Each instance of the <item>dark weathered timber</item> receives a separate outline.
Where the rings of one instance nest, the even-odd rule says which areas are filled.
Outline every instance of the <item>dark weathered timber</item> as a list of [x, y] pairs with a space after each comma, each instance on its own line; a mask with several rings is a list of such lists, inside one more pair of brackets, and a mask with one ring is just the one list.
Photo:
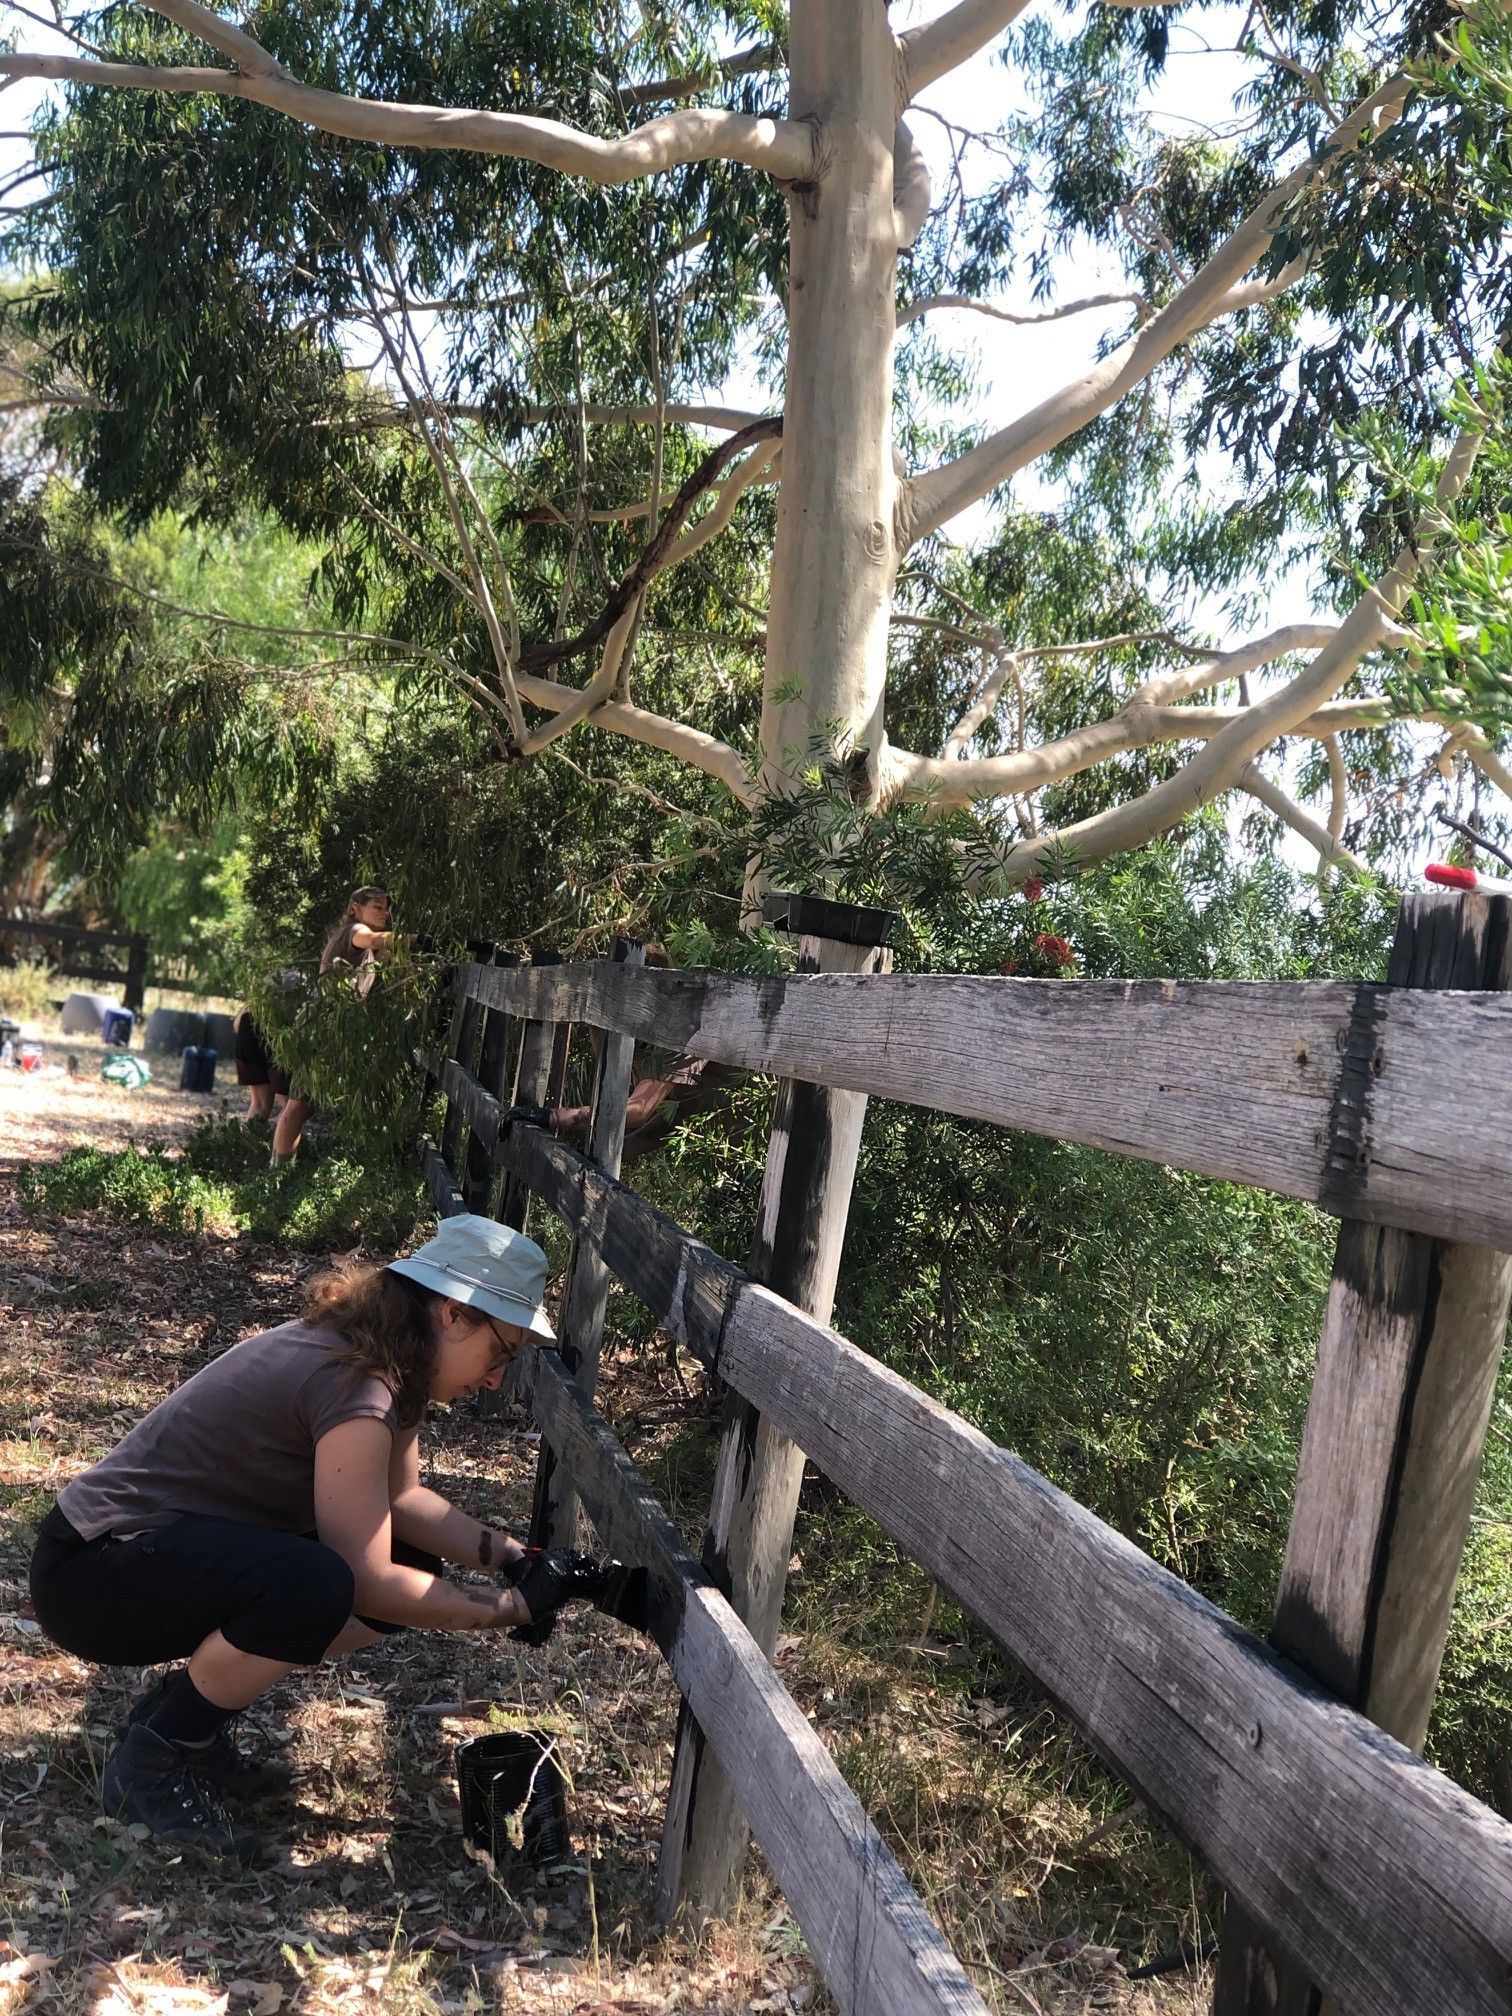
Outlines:
[[1435, 995], [1354, 983], [1067, 982], [945, 975], [811, 975], [772, 980], [702, 972], [617, 973], [602, 965], [574, 965], [526, 975], [471, 968], [465, 984], [489, 1005], [570, 1017], [723, 1063], [934, 1108], [1307, 1198], [1333, 1213], [1478, 1244], [1512, 1249], [1512, 1002], [1489, 992]]
[[[554, 1017], [540, 1018], [527, 1012], [521, 1040], [512, 1103], [540, 1107], [549, 1101], [559, 1030]], [[527, 1230], [529, 1193], [506, 1177], [501, 1190], [499, 1217], [517, 1230]], [[560, 970], [559, 955], [541, 951], [530, 968], [513, 969], [539, 980], [546, 972]]]
[[[1341, 1227], [1304, 1436], [1271, 1643], [1415, 1752], [1426, 1739], [1512, 1302], [1512, 1256], [1348, 1220]], [[1506, 991], [1512, 984], [1512, 905], [1504, 898], [1425, 893], [1403, 899], [1387, 980], [1397, 987]], [[1323, 1999], [1305, 1973], [1232, 1906], [1226, 1915], [1214, 2000], [1215, 2016], [1316, 2016]], [[1482, 1062], [1471, 1055], [1456, 1060], [1458, 1070], [1478, 1079]]]
[[[589, 1237], [574, 1234], [562, 1299], [560, 1356], [584, 1396], [591, 1399], [596, 1390], [610, 1275], [607, 1265]], [[588, 1133], [588, 1160], [611, 1179], [619, 1175], [634, 1063], [635, 1039], [613, 1032], [600, 1032]], [[585, 1541], [580, 1508], [569, 1475], [558, 1467], [549, 1443], [543, 1442], [539, 1454], [531, 1529], [531, 1544], [579, 1546]], [[645, 965], [645, 947], [638, 942], [617, 940], [613, 960], [627, 970]]]
[[609, 1268], [656, 1317], [666, 1331], [706, 1365], [713, 1367], [730, 1299], [743, 1276], [726, 1261], [686, 1233], [625, 1186], [592, 1166], [577, 1150], [536, 1128], [516, 1125], [498, 1147], [499, 1163], [583, 1236], [589, 1237]]
[[[511, 1018], [502, 1011], [484, 1009], [482, 1015], [478, 1054], [477, 1076], [484, 1088], [500, 1099], [507, 1093], [510, 1066], [509, 1041]], [[491, 1216], [497, 1179], [492, 1158], [492, 1139], [484, 1143], [470, 1132], [463, 1190], [470, 1211]], [[496, 965], [513, 964], [511, 957], [493, 948], [490, 962]]]
[[466, 1210], [464, 1201], [443, 1158], [432, 1144], [428, 1142], [423, 1145], [423, 1166], [427, 1194], [438, 1215], [443, 1218], [457, 1215]]
[[719, 1369], [942, 1584], [1060, 1704], [1099, 1751], [1352, 2016], [1505, 2016], [1512, 2003], [1512, 1828], [1285, 1661], [1022, 1462], [846, 1342], [757, 1286], [739, 1292], [725, 1329]]
[[[751, 1274], [823, 1323], [831, 1314], [867, 1100], [862, 1094], [785, 1078], [778, 1086], [752, 1248]], [[765, 1656], [772, 1656], [779, 1628], [805, 1456], [747, 1397], [729, 1390], [702, 1558]], [[738, 1881], [746, 1854], [747, 1825], [736, 1787], [708, 1753], [694, 1713], [685, 1706], [680, 1716], [657, 1887], [657, 1909], [665, 1918], [681, 1912], [697, 1919], [721, 1912]], [[856, 933], [846, 940], [805, 935], [798, 940], [799, 973], [886, 974], [892, 955], [863, 932], [865, 921], [884, 913], [861, 913]], [[825, 922], [841, 922], [845, 906], [826, 906]]]
[[140, 1014], [144, 1006], [147, 971], [149, 940], [145, 934], [133, 934], [130, 940], [128, 962], [124, 993], [124, 1006], [135, 1014]]
[[[464, 991], [459, 991], [450, 1047], [450, 1057], [471, 1077], [477, 1070], [479, 1045], [485, 1008]], [[451, 1170], [460, 1174], [466, 1166], [468, 1128], [465, 1115], [450, 1100], [442, 1123], [441, 1152]]]
[[54, 922], [43, 919], [30, 919], [0, 916], [0, 935], [22, 935], [67, 943], [94, 945], [130, 945], [139, 934]]
[[577, 1485], [606, 1546], [648, 1570], [650, 1625], [679, 1686], [739, 1791], [757, 1836], [839, 2009], [855, 2016], [985, 2016], [984, 2004], [815, 1733], [731, 1609], [700, 1568], [610, 1432], [549, 1350], [522, 1364], [521, 1377], [537, 1420]]

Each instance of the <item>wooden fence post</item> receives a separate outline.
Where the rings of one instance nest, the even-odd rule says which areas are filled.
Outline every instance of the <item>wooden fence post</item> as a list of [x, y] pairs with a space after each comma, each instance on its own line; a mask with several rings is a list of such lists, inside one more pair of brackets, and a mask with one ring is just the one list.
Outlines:
[[[581, 1229], [573, 1237], [561, 1307], [559, 1350], [562, 1363], [584, 1396], [591, 1399], [596, 1389], [610, 1272], [595, 1246]], [[635, 1038], [607, 1030], [600, 1035], [586, 1151], [587, 1157], [612, 1178], [619, 1174], [626, 1124], [626, 1109], [632, 1082]], [[584, 1535], [582, 1510], [568, 1475], [558, 1465], [548, 1440], [541, 1438], [530, 1539], [532, 1545], [581, 1546]], [[614, 942], [612, 958], [628, 968], [644, 965], [645, 946], [621, 939]]]
[[[485, 1089], [506, 1105], [508, 1091], [510, 1018], [505, 1011], [485, 1008], [481, 1011], [481, 1029], [476, 1076]], [[491, 1157], [480, 1140], [470, 1133], [462, 1189], [469, 1211], [489, 1215], [498, 1184]], [[487, 962], [500, 968], [515, 964], [515, 957], [492, 945]]]
[[149, 940], [146, 935], [138, 933], [131, 936], [129, 943], [128, 962], [124, 990], [124, 1007], [139, 1016], [143, 1010], [146, 984]]
[[[458, 967], [457, 990], [449, 1053], [471, 1076], [475, 1072], [482, 1014], [481, 1004], [460, 992], [463, 968]], [[467, 1129], [464, 1113], [457, 1101], [449, 1098], [442, 1126], [441, 1155], [453, 1177], [460, 1184], [463, 1174], [462, 1152]]]
[[[1512, 1256], [1347, 1219], [1341, 1226], [1299, 1461], [1293, 1510], [1271, 1639], [1274, 1646], [1404, 1744], [1421, 1752], [1429, 1724], [1512, 1301]], [[1424, 893], [1403, 897], [1387, 978], [1403, 988], [1512, 991], [1512, 901], [1502, 897]], [[1231, 1904], [1226, 1911], [1214, 2003], [1215, 2016], [1316, 2016], [1324, 2001], [1293, 1961]], [[1363, 1170], [1371, 1152], [1370, 1086], [1380, 1065], [1377, 1032], [1366, 1026], [1357, 1031], [1358, 1069], [1335, 1142], [1347, 1142], [1350, 1164]], [[1459, 1066], [1473, 1080], [1478, 1062], [1466, 1055]]]
[[[557, 1024], [550, 1022], [527, 1021], [523, 1031], [511, 1105], [542, 1105], [548, 1102], [557, 1045]], [[529, 1192], [526, 1187], [507, 1175], [502, 1184], [498, 1214], [501, 1221], [520, 1231], [527, 1230]], [[556, 952], [537, 951], [530, 962], [535, 967], [562, 963]]]
[[[831, 1315], [867, 1099], [866, 1095], [785, 1079], [778, 1087], [750, 1269], [752, 1277], [823, 1323]], [[805, 1458], [801, 1449], [767, 1422], [754, 1406], [730, 1392], [727, 1401], [703, 1561], [768, 1659], [776, 1644]], [[658, 1879], [657, 1911], [665, 1919], [683, 1910], [696, 1919], [720, 1912], [740, 1873], [747, 1843], [747, 1824], [686, 1703], [681, 1711]], [[884, 973], [892, 962], [884, 945], [892, 915], [810, 897], [768, 898], [768, 920], [798, 936], [798, 972]]]

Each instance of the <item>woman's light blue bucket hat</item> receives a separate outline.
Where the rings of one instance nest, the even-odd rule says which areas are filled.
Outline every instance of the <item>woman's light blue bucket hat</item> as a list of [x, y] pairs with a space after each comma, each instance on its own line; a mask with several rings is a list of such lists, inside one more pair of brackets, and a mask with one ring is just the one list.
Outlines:
[[548, 1272], [546, 1255], [534, 1241], [512, 1228], [480, 1215], [460, 1214], [442, 1221], [436, 1236], [410, 1256], [389, 1263], [390, 1269], [458, 1302], [478, 1308], [502, 1321], [520, 1325], [538, 1337], [554, 1341], [555, 1334], [542, 1305]]

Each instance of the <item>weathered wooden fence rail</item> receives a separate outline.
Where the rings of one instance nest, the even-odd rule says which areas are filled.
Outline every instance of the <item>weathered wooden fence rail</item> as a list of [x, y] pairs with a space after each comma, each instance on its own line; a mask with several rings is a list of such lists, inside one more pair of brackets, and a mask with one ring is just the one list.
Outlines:
[[[66, 977], [121, 985], [124, 1005], [137, 1014], [142, 1010], [148, 984], [169, 991], [200, 993], [199, 984], [156, 972], [149, 974], [150, 939], [146, 934], [110, 931], [37, 919], [0, 917], [0, 941], [19, 940], [58, 948], [52, 962], [59, 973]], [[126, 964], [102, 964], [88, 957], [96, 949], [111, 953], [117, 946], [126, 948]]]
[[[1371, 1622], [1386, 1661], [1434, 1678], [1480, 1450], [1488, 1378], [1505, 1332], [1512, 1266], [1470, 1246], [1512, 1248], [1512, 964], [1506, 903], [1451, 898], [1407, 905], [1389, 985], [1142, 986], [819, 974], [782, 981], [644, 971], [626, 963], [460, 972], [457, 1038], [481, 1008], [542, 1030], [582, 1021], [618, 1040], [598, 1079], [609, 1139], [630, 1085], [627, 1040], [1027, 1128], [1306, 1196], [1345, 1217], [1340, 1258], [1355, 1305], [1387, 1312], [1353, 1349], [1362, 1402], [1326, 1341], [1305, 1456], [1284, 1598], [1307, 1560], [1342, 1544], [1327, 1517], [1360, 1516], [1362, 1450], [1412, 1488], [1354, 1548], [1373, 1589], [1425, 1587], [1417, 1553], [1431, 1554], [1432, 1615]], [[1231, 1901], [1219, 2005], [1234, 2012], [1315, 2008], [1318, 1989], [1359, 2016], [1477, 2016], [1512, 2011], [1512, 1828], [1352, 1707], [1367, 1691], [1327, 1669], [1282, 1615], [1268, 1647], [1011, 1454], [655, 1211], [594, 1158], [530, 1125], [504, 1126], [509, 1094], [478, 1083], [456, 1042], [434, 1071], [448, 1100], [449, 1145], [503, 1173], [505, 1195], [539, 1197], [572, 1231], [575, 1273], [589, 1252], [779, 1440], [790, 1439], [992, 1633], [1119, 1773], [1224, 1882]], [[543, 1353], [529, 1375], [530, 1400], [558, 1466], [610, 1545], [651, 1570], [654, 1630], [698, 1729], [767, 1854], [843, 2009], [976, 2007], [967, 1980], [764, 1659], [751, 1593], [711, 1541], [699, 1568], [570, 1374], [587, 1342], [596, 1365], [603, 1296], [564, 1312], [562, 1361]], [[698, 1801], [696, 1757], [680, 1743], [664, 1862], [673, 1895], [710, 1905], [722, 1872], [686, 1862]], [[1451, 1287], [1449, 1312], [1421, 1314], [1396, 1274], [1360, 1274], [1358, 1240], [1402, 1241], [1412, 1232]], [[1338, 1604], [1360, 1602], [1352, 1584], [1309, 1592], [1314, 1636], [1326, 1639]], [[429, 1150], [426, 1176], [438, 1210], [465, 1208], [446, 1158]], [[1354, 1402], [1332, 1498], [1321, 1438]], [[1368, 1347], [1396, 1322], [1409, 1341], [1376, 1364]], [[1470, 975], [1472, 992], [1410, 992], [1407, 983], [1449, 985]], [[1475, 1293], [1451, 1292], [1467, 1267]]]

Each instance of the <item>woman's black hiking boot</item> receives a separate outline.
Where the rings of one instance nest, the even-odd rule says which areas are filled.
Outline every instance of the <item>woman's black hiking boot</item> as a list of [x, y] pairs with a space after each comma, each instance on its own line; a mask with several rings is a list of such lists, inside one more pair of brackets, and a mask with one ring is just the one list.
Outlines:
[[[268, 1757], [266, 1738], [262, 1738], [265, 1754], [260, 1757], [249, 1757], [239, 1748], [232, 1733], [234, 1725], [228, 1722], [208, 1745], [189, 1753], [195, 1769], [220, 1797], [247, 1804], [287, 1792], [294, 1778], [291, 1767]], [[132, 1727], [149, 1722], [174, 1674], [170, 1671], [133, 1704], [124, 1722], [117, 1729], [118, 1740], [123, 1741]]]
[[198, 1844], [218, 1855], [250, 1863], [259, 1848], [259, 1836], [232, 1819], [221, 1806], [212, 1785], [199, 1774], [197, 1753], [164, 1739], [140, 1722], [134, 1723], [106, 1763], [101, 1782], [101, 1804], [106, 1812], [125, 1822], [143, 1824], [153, 1837], [186, 1845]]

